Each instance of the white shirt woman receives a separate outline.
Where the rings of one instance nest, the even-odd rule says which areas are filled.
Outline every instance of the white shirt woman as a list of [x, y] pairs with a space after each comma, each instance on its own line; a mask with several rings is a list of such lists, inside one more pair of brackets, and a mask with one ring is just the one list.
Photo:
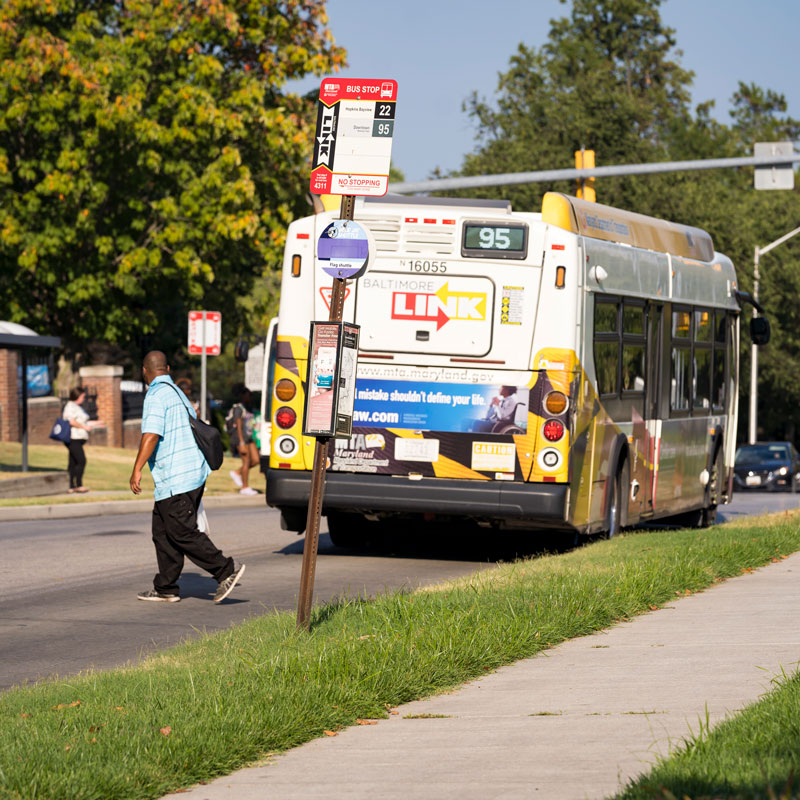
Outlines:
[[84, 451], [84, 446], [89, 437], [89, 415], [81, 406], [85, 399], [85, 391], [73, 388], [70, 392], [70, 399], [65, 406], [61, 416], [70, 423], [70, 441], [65, 443], [69, 452], [68, 469], [70, 480], [69, 493], [84, 493], [90, 490], [83, 485], [83, 475], [86, 464], [86, 457]]

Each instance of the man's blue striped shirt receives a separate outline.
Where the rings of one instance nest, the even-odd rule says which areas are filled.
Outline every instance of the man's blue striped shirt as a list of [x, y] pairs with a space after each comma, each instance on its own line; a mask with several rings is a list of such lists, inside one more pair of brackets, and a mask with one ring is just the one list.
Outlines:
[[154, 498], [158, 501], [174, 495], [191, 491], [201, 486], [209, 476], [210, 469], [195, 440], [186, 410], [195, 418], [196, 414], [185, 394], [176, 386], [169, 375], [159, 375], [150, 383], [144, 402], [141, 433], [154, 433], [160, 437], [155, 449], [148, 462], [155, 485]]

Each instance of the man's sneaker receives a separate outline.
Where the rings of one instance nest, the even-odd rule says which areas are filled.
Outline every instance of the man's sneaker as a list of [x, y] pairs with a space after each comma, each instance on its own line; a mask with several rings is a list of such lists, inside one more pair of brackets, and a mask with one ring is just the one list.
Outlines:
[[243, 482], [240, 474], [235, 470], [230, 470], [229, 475], [237, 487], [241, 488], [243, 486]]
[[213, 598], [215, 603], [219, 603], [227, 597], [233, 589], [241, 577], [245, 570], [245, 565], [240, 563], [234, 562], [234, 570], [232, 574], [218, 584], [218, 588]]
[[260, 494], [257, 490], [251, 487], [247, 487], [240, 489], [239, 494], [247, 496], [252, 496]]
[[154, 589], [149, 590], [144, 592], [140, 592], [137, 596], [139, 600], [162, 602], [180, 602], [180, 596], [176, 594], [169, 594], [161, 593]]

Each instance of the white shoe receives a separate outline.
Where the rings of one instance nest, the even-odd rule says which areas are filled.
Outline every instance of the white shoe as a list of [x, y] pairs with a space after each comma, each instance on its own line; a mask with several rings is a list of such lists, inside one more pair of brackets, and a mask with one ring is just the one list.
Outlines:
[[229, 474], [234, 483], [240, 488], [244, 485], [240, 474], [234, 470], [230, 470]]
[[257, 490], [251, 487], [247, 487], [240, 489], [239, 493], [242, 495], [252, 496], [254, 495], [258, 495], [259, 493]]

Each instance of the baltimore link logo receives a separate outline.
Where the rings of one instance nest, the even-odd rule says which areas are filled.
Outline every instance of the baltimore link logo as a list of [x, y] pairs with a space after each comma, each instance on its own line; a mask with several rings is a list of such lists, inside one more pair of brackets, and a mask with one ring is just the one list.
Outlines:
[[486, 320], [486, 304], [487, 297], [485, 293], [450, 291], [447, 282], [436, 293], [406, 292], [397, 291], [392, 293], [391, 319], [435, 322], [437, 331], [451, 320], [474, 321]]

